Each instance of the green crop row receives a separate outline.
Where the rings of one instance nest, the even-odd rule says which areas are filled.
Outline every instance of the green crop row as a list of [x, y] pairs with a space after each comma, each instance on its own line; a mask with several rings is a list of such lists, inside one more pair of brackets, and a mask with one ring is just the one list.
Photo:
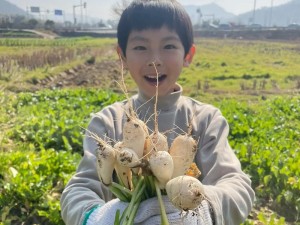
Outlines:
[[27, 150], [14, 150], [7, 152], [0, 152], [1, 163], [0, 164], [0, 225], [21, 224], [41, 224], [45, 225], [52, 224], [58, 225], [63, 223], [61, 219], [59, 201], [62, 190], [72, 174], [75, 170], [80, 158], [80, 154], [72, 154], [68, 151], [57, 151], [53, 149], [42, 150], [38, 152], [34, 150], [30, 150], [33, 146], [29, 145]]
[[81, 144], [83, 132], [83, 129], [90, 118], [90, 113], [121, 98], [117, 95], [112, 93], [96, 90], [79, 89], [75, 91], [69, 90], [52, 91], [48, 90], [37, 93], [20, 93], [17, 99], [13, 105], [14, 113], [17, 117], [15, 121], [14, 128], [7, 133], [8, 137], [20, 143], [30, 143], [35, 146], [36, 151], [37, 150], [52, 148], [57, 149], [69, 149], [75, 152], [81, 152], [82, 148]]
[[295, 221], [299, 216], [300, 202], [300, 172], [299, 168], [300, 162], [300, 97], [280, 97], [272, 99], [254, 104], [249, 103], [225, 100], [220, 103], [219, 106], [228, 120], [231, 129], [230, 134], [230, 142], [237, 154], [245, 170], [251, 177], [259, 202], [266, 204], [271, 204], [271, 207], [280, 213], [289, 220]]
[[15, 47], [47, 47], [45, 46], [52, 47], [59, 47], [64, 46], [62, 47], [81, 46], [89, 46], [93, 45], [103, 46], [103, 44], [111, 43], [113, 41], [110, 39], [96, 39], [88, 37], [82, 37], [78, 38], [69, 38], [49, 39], [27, 38], [4, 38], [0, 39], [0, 46]]
[[60, 209], [59, 200], [61, 192], [72, 174], [75, 170], [80, 158], [82, 151], [82, 141], [84, 130], [90, 117], [90, 113], [99, 110], [106, 105], [120, 99], [120, 96], [107, 92], [96, 90], [89, 90], [80, 89], [74, 90], [45, 91], [37, 93], [21, 93], [16, 96], [1, 93], [0, 97], [1, 101], [5, 107], [1, 107], [0, 113], [0, 126], [3, 128], [0, 133], [0, 225], [17, 224], [41, 224], [45, 225], [50, 224], [63, 224], [60, 214]]

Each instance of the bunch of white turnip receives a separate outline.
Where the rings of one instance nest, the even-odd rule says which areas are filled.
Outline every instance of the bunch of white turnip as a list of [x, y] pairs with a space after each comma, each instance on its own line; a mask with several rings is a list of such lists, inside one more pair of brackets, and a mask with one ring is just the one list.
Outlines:
[[[134, 111], [130, 101], [128, 101], [129, 105], [129, 112], [126, 112], [127, 118], [123, 127], [123, 140], [112, 146], [109, 141], [103, 140], [94, 134], [91, 135], [98, 142], [97, 157], [97, 169], [100, 181], [105, 185], [109, 187], [113, 194], [121, 200], [129, 202], [128, 206], [121, 216], [117, 213], [115, 220], [115, 224], [132, 224], [138, 208], [141, 201], [152, 197], [157, 196], [160, 205], [161, 213], [161, 224], [169, 224], [162, 199], [161, 195], [166, 193], [170, 201], [179, 209], [185, 211], [194, 209], [200, 204], [204, 197], [203, 187], [197, 177], [201, 174], [194, 162], [194, 158], [197, 150], [197, 142], [191, 135], [192, 127], [190, 122], [188, 133], [176, 136], [169, 148], [166, 136], [158, 131], [157, 114], [157, 104], [158, 88], [156, 88], [154, 111], [155, 130], [149, 134], [148, 128], [144, 122], [138, 118]], [[119, 183], [113, 182], [113, 172], [116, 172]], [[123, 90], [129, 100], [126, 90]]]

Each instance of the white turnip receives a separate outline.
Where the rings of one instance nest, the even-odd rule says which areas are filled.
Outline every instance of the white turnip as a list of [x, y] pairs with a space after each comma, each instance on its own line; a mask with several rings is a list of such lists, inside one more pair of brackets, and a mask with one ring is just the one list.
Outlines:
[[175, 207], [176, 207], [181, 210], [187, 211], [188, 210], [193, 210], [199, 206], [204, 198], [205, 198], [203, 185], [202, 184], [199, 180], [193, 177], [184, 175], [183, 176], [179, 176], [174, 178], [167, 182], [166, 186], [166, 190], [168, 197]]
[[167, 182], [171, 179], [173, 172], [174, 167], [172, 158], [168, 152], [166, 151], [157, 151], [153, 153], [152, 153], [149, 159], [149, 164], [152, 172], [158, 181], [158, 182], [160, 189], [164, 189]]

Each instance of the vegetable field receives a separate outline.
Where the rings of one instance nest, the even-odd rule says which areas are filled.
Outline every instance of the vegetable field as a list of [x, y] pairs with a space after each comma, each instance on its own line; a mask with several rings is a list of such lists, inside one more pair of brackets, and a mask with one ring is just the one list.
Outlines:
[[[106, 65], [108, 61], [118, 64], [118, 60], [114, 50], [115, 39], [76, 38], [72, 39], [43, 40], [39, 39], [0, 39], [0, 46], [0, 159], [0, 224], [64, 224], [61, 219], [59, 201], [60, 195], [69, 178], [75, 171], [81, 157], [83, 132], [90, 118], [90, 114], [115, 101], [124, 99], [124, 95], [117, 91], [108, 90], [107, 82], [100, 83], [104, 73], [112, 79], [117, 79], [119, 67], [107, 72], [103, 66], [101, 70], [91, 70], [98, 65]], [[197, 54], [191, 67], [184, 70], [179, 82], [183, 85], [185, 93], [201, 101], [210, 103], [220, 108], [230, 125], [230, 142], [242, 164], [244, 171], [251, 176], [256, 195], [255, 207], [245, 224], [299, 224], [300, 208], [300, 79], [300, 43], [287, 43], [239, 40], [224, 40], [196, 39]], [[74, 69], [73, 77], [83, 76], [101, 80], [82, 85], [75, 83], [68, 85], [62, 81], [67, 78], [60, 75]], [[136, 90], [129, 78], [126, 82], [131, 93]], [[52, 86], [42, 85], [41, 81], [51, 83]]]

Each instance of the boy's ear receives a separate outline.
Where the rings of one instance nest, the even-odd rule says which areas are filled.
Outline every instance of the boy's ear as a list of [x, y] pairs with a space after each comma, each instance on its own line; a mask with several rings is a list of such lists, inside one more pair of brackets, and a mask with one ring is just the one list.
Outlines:
[[184, 63], [184, 67], [188, 67], [192, 61], [193, 58], [196, 51], [196, 46], [193, 44], [190, 49], [186, 56], [185, 55]]

